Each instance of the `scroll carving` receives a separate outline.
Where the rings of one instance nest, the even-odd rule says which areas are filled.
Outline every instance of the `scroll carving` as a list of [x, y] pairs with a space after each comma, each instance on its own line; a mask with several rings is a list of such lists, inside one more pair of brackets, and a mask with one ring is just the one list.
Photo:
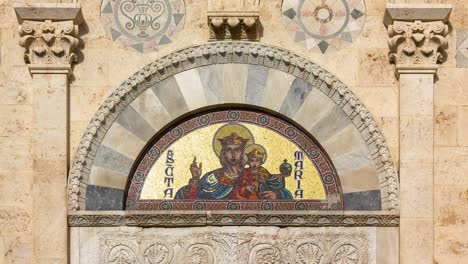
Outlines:
[[78, 25], [75, 25], [73, 21], [65, 21], [53, 22], [52, 20], [38, 21], [30, 21], [26, 20], [19, 26], [19, 33], [21, 37], [19, 44], [26, 49], [24, 58], [25, 58], [26, 63], [38, 65], [48, 65], [52, 64], [63, 65], [70, 65], [78, 60], [75, 52], [79, 45], [78, 32]]
[[247, 263], [269, 264], [278, 264], [283, 263], [282, 261], [281, 254], [281, 250], [274, 246], [269, 244], [261, 244], [257, 245], [252, 249], [250, 253], [249, 262]]
[[339, 247], [336, 251], [333, 258], [333, 263], [339, 264], [344, 263], [355, 264], [359, 263], [359, 257], [360, 259], [359, 251], [354, 245], [350, 244], [344, 244]]
[[441, 21], [424, 22], [417, 20], [413, 22], [399, 21], [395, 21], [391, 24], [388, 27], [390, 54], [390, 61], [396, 64], [409, 65], [428, 65], [441, 63], [446, 56], [446, 51], [448, 42], [446, 37], [449, 31], [448, 25]]
[[202, 244], [194, 244], [189, 246], [185, 252], [184, 262], [187, 263], [210, 264], [214, 263], [214, 252], [212, 248], [208, 245]]
[[325, 226], [385, 226], [387, 227], [399, 225], [399, 216], [395, 214], [372, 215], [360, 214], [351, 215], [333, 214], [326, 215], [322, 213], [318, 214], [314, 214], [310, 211], [302, 213], [295, 212], [294, 215], [287, 211], [275, 211], [273, 215], [266, 213], [249, 214], [244, 212], [229, 212], [215, 211], [207, 212], [199, 211], [191, 213], [174, 211], [168, 213], [164, 212], [154, 213], [119, 214], [111, 215], [102, 215], [97, 212], [94, 214], [73, 214], [68, 217], [69, 226], [80, 227], [92, 226], [97, 227], [124, 226], [156, 227], [173, 226], [208, 226], [212, 225], [235, 226], [263, 226], [267, 225], [284, 226], [312, 226], [316, 227]]
[[372, 263], [371, 257], [373, 248], [371, 245], [375, 243], [375, 229], [363, 228], [359, 230], [352, 230], [322, 229], [297, 231], [292, 229], [272, 229], [267, 232], [248, 228], [244, 230], [226, 229], [220, 228], [218, 229], [187, 229], [175, 231], [171, 230], [149, 229], [133, 232], [129, 231], [103, 232], [99, 235], [100, 247], [100, 263], [112, 263], [116, 261], [121, 261], [115, 263], [198, 263], [202, 264], [245, 263], [259, 264], [273, 263], [277, 264], [288, 263], [314, 264], [335, 263]]

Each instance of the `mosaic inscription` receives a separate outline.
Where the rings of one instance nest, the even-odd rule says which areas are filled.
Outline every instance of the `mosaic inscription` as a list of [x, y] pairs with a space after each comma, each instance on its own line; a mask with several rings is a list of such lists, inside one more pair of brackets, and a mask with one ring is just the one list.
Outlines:
[[113, 41], [118, 43], [125, 48], [132, 48], [140, 52], [157, 51], [161, 45], [171, 44], [176, 33], [183, 29], [185, 17], [185, 5], [183, 0], [103, 0], [101, 8], [101, 18], [107, 32], [111, 37]]
[[323, 150], [314, 139], [291, 124], [281, 119], [265, 113], [241, 110], [224, 110], [199, 115], [191, 118], [172, 128], [159, 137], [140, 162], [133, 176], [127, 200], [127, 209], [198, 210], [302, 210], [341, 209], [343, 204], [340, 183], [333, 165]]
[[365, 21], [365, 5], [363, 0], [284, 0], [282, 8], [282, 19], [284, 24], [293, 35], [295, 41], [304, 45], [309, 49], [323, 53], [344, 48], [353, 42], [359, 35]]

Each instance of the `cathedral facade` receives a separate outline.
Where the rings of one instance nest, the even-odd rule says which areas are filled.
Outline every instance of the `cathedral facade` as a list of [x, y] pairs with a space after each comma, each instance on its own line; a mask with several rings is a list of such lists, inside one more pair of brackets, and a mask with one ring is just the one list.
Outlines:
[[463, 140], [468, 124], [468, 19], [467, 1], [299, 0], [42, 0], [0, 0], [0, 198], [0, 263], [207, 263], [383, 263], [468, 263], [468, 140]]

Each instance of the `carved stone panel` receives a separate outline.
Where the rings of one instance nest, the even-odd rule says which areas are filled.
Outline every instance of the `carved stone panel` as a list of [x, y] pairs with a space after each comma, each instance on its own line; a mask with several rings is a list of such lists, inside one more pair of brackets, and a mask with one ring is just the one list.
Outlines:
[[353, 228], [290, 228], [264, 227], [260, 228], [246, 227], [212, 227], [210, 228], [180, 228], [176, 229], [154, 228], [149, 229], [131, 228], [82, 228], [77, 232], [72, 232], [72, 236], [78, 234], [80, 241], [85, 241], [80, 244], [79, 248], [72, 248], [72, 255], [76, 256], [76, 252], [80, 252], [80, 257], [72, 259], [72, 263], [143, 263], [147, 264], [160, 263], [201, 263], [205, 264], [242, 263], [305, 263], [314, 263], [318, 264], [333, 263], [376, 263], [376, 228], [371, 227]]
[[359, 36], [365, 22], [365, 4], [363, 0], [350, 1], [346, 0], [337, 1], [317, 0], [291, 0], [287, 1], [283, 1], [282, 10], [282, 20], [295, 42], [301, 44], [310, 50], [324, 54], [333, 50], [338, 50], [348, 46], [354, 42]]

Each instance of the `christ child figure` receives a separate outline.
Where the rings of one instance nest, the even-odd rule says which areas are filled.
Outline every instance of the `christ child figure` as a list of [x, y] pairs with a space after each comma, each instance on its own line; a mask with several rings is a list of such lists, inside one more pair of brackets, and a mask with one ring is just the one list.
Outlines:
[[260, 186], [261, 182], [264, 182], [271, 176], [269, 172], [262, 166], [265, 162], [266, 154], [264, 148], [258, 145], [258, 148], [253, 148], [250, 152], [246, 153], [248, 167], [244, 169], [242, 174], [239, 180], [237, 189], [234, 196], [235, 199], [244, 200], [257, 200]]

